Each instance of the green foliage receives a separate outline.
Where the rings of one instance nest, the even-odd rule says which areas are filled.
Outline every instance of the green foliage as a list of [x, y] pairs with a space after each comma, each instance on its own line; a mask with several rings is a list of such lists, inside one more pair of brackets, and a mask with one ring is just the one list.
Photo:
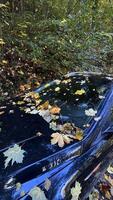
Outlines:
[[[12, 90], [18, 86], [21, 81], [25, 81], [29, 76], [30, 73], [35, 74], [42, 69], [45, 71], [51, 70], [58, 74], [73, 70], [83, 70], [104, 71], [108, 64], [109, 70], [112, 64], [113, 56], [113, 33], [112, 20], [113, 6], [112, 1], [98, 0], [93, 1], [87, 0], [80, 1], [76, 0], [62, 0], [64, 1], [56, 0], [27, 0], [13, 1], [2, 0], [0, 4], [0, 15], [1, 19], [0, 26], [0, 54], [1, 60], [0, 64], [3, 70], [2, 75], [3, 80], [7, 79], [8, 83], [4, 86], [7, 90], [10, 83]], [[4, 81], [2, 81], [2, 88], [4, 84]], [[106, 61], [110, 58], [110, 62]], [[4, 59], [7, 63], [3, 63]]]

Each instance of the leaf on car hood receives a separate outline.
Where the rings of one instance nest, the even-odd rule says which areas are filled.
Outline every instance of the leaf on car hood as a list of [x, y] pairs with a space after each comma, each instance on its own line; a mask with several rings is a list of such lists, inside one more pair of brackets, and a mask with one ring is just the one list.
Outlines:
[[15, 161], [17, 163], [22, 163], [23, 162], [24, 154], [26, 151], [22, 150], [20, 146], [16, 144], [15, 143], [14, 147], [11, 147], [3, 153], [5, 157], [7, 157], [5, 161], [5, 169], [7, 167], [10, 161], [12, 161], [11, 165], [13, 165]]
[[80, 184], [81, 183], [77, 182], [75, 183], [75, 187], [71, 188], [71, 192], [72, 198], [71, 200], [78, 200], [80, 194], [82, 189]]
[[35, 188], [31, 189], [29, 193], [28, 192], [29, 196], [33, 199], [31, 200], [47, 200], [46, 195], [45, 197], [44, 191], [43, 191], [38, 187], [33, 187]]
[[51, 144], [53, 144], [53, 145], [58, 143], [59, 148], [60, 147], [62, 147], [66, 144], [64, 143], [69, 144], [72, 140], [69, 136], [62, 134], [61, 134], [57, 132], [55, 133], [54, 133], [51, 135], [52, 139], [51, 140]]

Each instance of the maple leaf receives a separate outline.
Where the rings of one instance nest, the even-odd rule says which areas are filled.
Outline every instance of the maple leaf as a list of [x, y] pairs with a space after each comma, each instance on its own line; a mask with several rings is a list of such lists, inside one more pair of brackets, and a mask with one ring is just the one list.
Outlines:
[[55, 106], [51, 108], [50, 111], [51, 114], [59, 114], [61, 109], [57, 106]]
[[20, 146], [16, 144], [15, 143], [14, 147], [11, 147], [3, 153], [6, 158], [7, 156], [7, 159], [5, 161], [5, 168], [6, 168], [11, 160], [12, 160], [12, 163], [11, 163], [13, 166], [14, 162], [18, 163], [22, 163], [23, 162], [24, 154], [26, 151], [22, 150]]
[[85, 110], [85, 114], [88, 116], [91, 116], [92, 117], [96, 115], [97, 113], [97, 111], [91, 108], [87, 110]]
[[62, 134], [61, 134], [57, 132], [55, 133], [54, 133], [51, 135], [52, 139], [51, 140], [51, 144], [53, 144], [53, 145], [58, 143], [59, 148], [60, 147], [62, 147], [66, 144], [64, 143], [69, 144], [72, 140], [69, 136]]
[[75, 93], [75, 95], [81, 95], [85, 94], [85, 90], [83, 89], [79, 90], [78, 89]]
[[28, 192], [29, 196], [33, 199], [31, 200], [47, 200], [46, 195], [45, 197], [44, 191], [43, 191], [38, 187], [33, 187], [35, 188], [31, 189], [29, 193]]
[[81, 183], [77, 182], [75, 183], [75, 187], [71, 188], [71, 192], [72, 198], [71, 200], [78, 200], [80, 194], [82, 189], [80, 184]]

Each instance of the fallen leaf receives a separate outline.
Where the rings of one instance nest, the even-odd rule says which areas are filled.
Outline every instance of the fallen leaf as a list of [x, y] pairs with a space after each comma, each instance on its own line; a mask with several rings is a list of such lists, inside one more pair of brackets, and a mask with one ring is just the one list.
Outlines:
[[94, 189], [94, 190], [89, 196], [89, 200], [99, 200], [99, 194], [98, 190]]
[[46, 190], [47, 191], [50, 189], [51, 185], [51, 181], [49, 179], [45, 179], [47, 180], [44, 182], [44, 187]]
[[75, 187], [71, 188], [71, 193], [72, 197], [71, 200], [78, 200], [79, 199], [79, 195], [80, 195], [82, 189], [80, 184], [81, 183], [77, 182], [75, 183]]
[[105, 173], [104, 178], [111, 184], [109, 185], [113, 186], [113, 180], [109, 175], [108, 177]]
[[75, 139], [79, 140], [80, 142], [82, 140], [84, 135], [83, 131], [79, 128], [77, 128], [77, 130], [75, 134]]
[[82, 90], [77, 90], [75, 93], [75, 95], [82, 95], [86, 93], [84, 89], [80, 89]]
[[96, 115], [97, 113], [97, 111], [91, 108], [87, 110], [85, 110], [85, 114], [88, 116], [91, 116], [92, 117]]
[[57, 122], [50, 122], [49, 127], [55, 131], [59, 130], [58, 127], [59, 126], [55, 123]]
[[51, 114], [59, 114], [61, 110], [58, 106], [55, 106], [51, 108], [50, 111]]
[[11, 166], [12, 164], [13, 166], [14, 162], [18, 163], [22, 163], [23, 162], [24, 154], [26, 151], [22, 150], [20, 146], [16, 144], [15, 143], [14, 147], [11, 147], [3, 153], [6, 158], [7, 156], [7, 159], [5, 161], [5, 168], [6, 168], [11, 160], [12, 160]]
[[37, 108], [41, 110], [42, 109], [43, 109], [47, 110], [49, 107], [49, 101], [46, 101], [46, 102], [42, 104]]
[[47, 200], [46, 195], [45, 197], [44, 191], [43, 191], [38, 187], [33, 187], [35, 188], [31, 189], [29, 193], [28, 192], [29, 196], [33, 199], [31, 200]]
[[38, 112], [40, 116], [42, 116], [44, 120], [48, 122], [49, 123], [52, 119], [52, 117], [49, 110], [39, 110]]
[[64, 143], [69, 144], [72, 140], [69, 136], [62, 134], [61, 134], [57, 132], [55, 133], [54, 133], [50, 136], [52, 137], [51, 142], [52, 145], [59, 143], [58, 144], [59, 147], [62, 147], [66, 144]]
[[17, 183], [16, 184], [16, 191], [20, 190], [21, 186], [21, 183], [19, 182]]

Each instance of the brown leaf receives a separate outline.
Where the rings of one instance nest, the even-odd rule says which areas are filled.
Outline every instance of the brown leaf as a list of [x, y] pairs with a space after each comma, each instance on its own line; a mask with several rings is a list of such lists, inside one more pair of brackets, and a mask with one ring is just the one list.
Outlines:
[[51, 144], [53, 144], [53, 145], [58, 143], [59, 148], [60, 147], [62, 147], [66, 144], [64, 143], [68, 144], [73, 140], [68, 136], [70, 135], [67, 135], [61, 134], [57, 132], [55, 133], [54, 133], [51, 135], [52, 139], [51, 140]]
[[50, 111], [51, 114], [59, 114], [61, 109], [59, 107], [55, 106], [51, 108]]

